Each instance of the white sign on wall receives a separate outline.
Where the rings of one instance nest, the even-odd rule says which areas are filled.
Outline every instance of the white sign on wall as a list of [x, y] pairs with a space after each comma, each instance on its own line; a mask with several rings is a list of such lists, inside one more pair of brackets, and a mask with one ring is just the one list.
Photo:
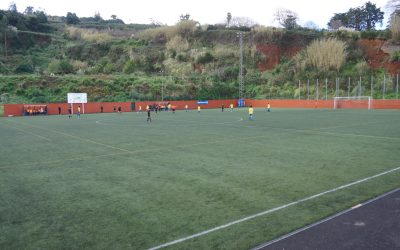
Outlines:
[[75, 103], [87, 103], [87, 93], [68, 93], [67, 97], [68, 99], [68, 103], [72, 104]]

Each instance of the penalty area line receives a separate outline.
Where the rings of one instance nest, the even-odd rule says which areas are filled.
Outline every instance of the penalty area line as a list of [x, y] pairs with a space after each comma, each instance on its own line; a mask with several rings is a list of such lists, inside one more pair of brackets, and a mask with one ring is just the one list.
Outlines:
[[241, 219], [230, 222], [226, 224], [215, 227], [198, 233], [169, 242], [151, 248], [148, 250], [154, 250], [163, 248], [183, 242], [192, 239], [214, 232], [249, 220], [268, 214], [290, 207], [304, 202], [318, 198], [327, 194], [335, 192], [370, 180], [400, 170], [400, 166], [396, 168], [382, 172], [378, 174], [346, 184], [326, 191], [304, 198], [284, 205], [267, 210], [256, 214], [245, 217]]

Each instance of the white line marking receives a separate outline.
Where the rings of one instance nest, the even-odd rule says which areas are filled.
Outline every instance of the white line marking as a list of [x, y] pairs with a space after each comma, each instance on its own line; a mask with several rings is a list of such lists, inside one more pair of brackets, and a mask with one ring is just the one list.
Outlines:
[[[100, 155], [90, 156], [86, 156], [71, 158], [57, 160], [53, 160], [40, 162], [30, 162], [18, 164], [10, 166], [0, 166], [0, 169], [5, 169], [11, 167], [15, 168], [16, 166], [20, 166], [41, 164], [45, 164], [58, 163], [66, 161], [83, 160], [95, 158], [111, 156], [127, 154], [133, 154], [140, 153], [153, 152], [161, 149], [165, 149], [165, 146], [160, 146], [158, 147], [148, 148], [128, 151], [124, 151], [117, 153], [104, 154]], [[250, 139], [254, 139], [262, 137], [268, 137], [269, 135], [263, 136], [257, 136], [241, 138], [228, 138], [220, 140], [200, 142], [189, 144], [176, 145], [175, 147], [171, 147], [168, 149], [172, 150], [175, 148], [184, 148], [197, 146], [222, 143], [232, 141], [241, 141]], [[99, 144], [108, 147], [113, 147], [108, 145], [107, 145]], [[63, 132], [54, 131], [53, 132], [61, 133]]]
[[283, 236], [276, 239], [263, 244], [252, 249], [253, 250], [258, 250], [275, 243], [288, 238], [299, 233], [307, 230], [311, 228], [319, 225], [329, 221], [349, 212], [362, 206], [364, 206], [373, 202], [377, 200], [385, 197], [400, 190], [400, 189], [396, 189], [382, 195], [367, 201], [363, 203], [351, 208], [338, 213], [323, 220], [317, 222], [308, 226], [301, 228], [295, 231]]
[[19, 122], [19, 123], [14, 121], [15, 123], [24, 125], [29, 127], [33, 127], [39, 129], [49, 131], [55, 133], [62, 134], [62, 135], [76, 139], [94, 144], [95, 144], [109, 148], [110, 148], [125, 152], [130, 152], [130, 151], [125, 149], [109, 145], [95, 141], [90, 139], [86, 139], [78, 136], [73, 135], [59, 131], [46, 128], [45, 130], [44, 128], [32, 125]]
[[[27, 131], [22, 129], [20, 129], [14, 126], [15, 127], [11, 126], [5, 125], [6, 126], [13, 129], [23, 132], [27, 134], [33, 135], [34, 136], [48, 141], [52, 141], [52, 140], [46, 137], [36, 134], [32, 132]], [[15, 121], [12, 122], [16, 123]], [[10, 121], [9, 119], [8, 121]]]
[[202, 232], [185, 237], [166, 243], [151, 248], [148, 250], [154, 250], [159, 249], [173, 245], [179, 243], [195, 238], [226, 228], [242, 222], [243, 222], [277, 211], [284, 209], [288, 207], [302, 203], [322, 196], [331, 193], [335, 192], [339, 190], [344, 189], [357, 184], [376, 178], [396, 171], [400, 170], [400, 166], [396, 168], [392, 169], [372, 176], [343, 185], [330, 190], [325, 191], [296, 201], [274, 208], [252, 215], [243, 218], [235, 221], [230, 222], [226, 224], [206, 230]]
[[[254, 126], [257, 128], [266, 128], [280, 130], [286, 131], [290, 131], [302, 133], [308, 133], [320, 135], [331, 135], [345, 137], [345, 136], [356, 137], [372, 138], [379, 139], [398, 140], [400, 140], [400, 138], [396, 137], [391, 137], [377, 136], [360, 134], [356, 134], [340, 133], [329, 132], [314, 130], [308, 130], [298, 129], [288, 128], [268, 127], [269, 126], [264, 127], [260, 127]], [[320, 129], [324, 129], [322, 128], [317, 128]]]

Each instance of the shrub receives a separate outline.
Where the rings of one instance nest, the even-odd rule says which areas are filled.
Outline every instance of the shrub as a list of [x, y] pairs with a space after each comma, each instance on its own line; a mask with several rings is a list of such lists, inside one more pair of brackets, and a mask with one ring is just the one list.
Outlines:
[[138, 33], [137, 37], [146, 41], [151, 41], [157, 43], [164, 43], [169, 39], [175, 36], [176, 32], [174, 28], [166, 26], [161, 26], [163, 27], [159, 27], [152, 29], [147, 29]]
[[182, 52], [176, 55], [176, 59], [180, 62], [184, 62], [188, 61], [188, 55], [186, 53]]
[[67, 31], [68, 36], [73, 40], [80, 40], [82, 35], [81, 29], [73, 27], [67, 27], [66, 31]]
[[392, 35], [392, 39], [396, 42], [400, 42], [400, 15], [395, 15], [392, 19], [390, 26], [390, 28]]
[[103, 71], [103, 73], [108, 74], [112, 73], [116, 71], [116, 67], [115, 64], [109, 62], [104, 66]]
[[59, 71], [59, 73], [63, 74], [67, 74], [75, 72], [73, 71], [73, 67], [71, 63], [67, 60], [61, 60], [59, 64], [60, 73]]
[[209, 52], [206, 52], [201, 54], [196, 58], [196, 62], [200, 64], [205, 64], [213, 61], [214, 59], [213, 55]]
[[166, 43], [166, 49], [171, 52], [177, 52], [175, 53], [183, 52], [187, 51], [189, 48], [189, 44], [187, 40], [182, 38], [179, 36], [174, 36], [171, 40]]
[[124, 73], [129, 74], [133, 73], [135, 70], [135, 64], [133, 60], [129, 60], [124, 64], [123, 71]]
[[331, 69], [338, 70], [342, 67], [345, 62], [347, 54], [346, 51], [346, 47], [345, 43], [336, 39], [326, 39], [322, 40], [317, 40], [313, 42], [307, 47], [305, 51], [304, 58], [306, 65], [314, 68], [324, 70], [322, 71], [327, 71]]
[[50, 73], [54, 74], [58, 74], [60, 71], [60, 64], [59, 60], [52, 60], [49, 64], [47, 70]]
[[198, 22], [191, 20], [183, 20], [185, 21], [181, 21], [175, 26], [177, 34], [179, 34], [182, 38], [186, 38], [186, 39], [197, 30], [198, 26]]
[[399, 50], [395, 52], [394, 52], [391, 57], [391, 61], [394, 62], [400, 62], [400, 50]]
[[32, 73], [34, 72], [34, 68], [30, 63], [26, 62], [23, 62], [19, 64], [15, 70], [15, 73]]
[[81, 70], [83, 71], [87, 69], [88, 65], [88, 63], [83, 61], [76, 60], [72, 62], [73, 70], [76, 71]]

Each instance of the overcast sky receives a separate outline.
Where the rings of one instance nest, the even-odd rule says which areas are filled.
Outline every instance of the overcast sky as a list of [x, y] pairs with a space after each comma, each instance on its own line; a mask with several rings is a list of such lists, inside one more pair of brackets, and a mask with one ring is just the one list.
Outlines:
[[[242, 1], [226, 0], [199, 0], [195, 1], [187, 0], [102, 0], [91, 1], [87, 0], [17, 0], [11, 1], [1, 0], [0, 9], [6, 10], [13, 1], [16, 5], [19, 12], [23, 12], [27, 6], [32, 6], [36, 10], [40, 8], [50, 15], [66, 16], [67, 12], [76, 13], [78, 17], [88, 17], [93, 16], [97, 11], [105, 19], [110, 19], [110, 15], [115, 15], [126, 23], [151, 23], [151, 19], [164, 24], [173, 25], [178, 21], [181, 14], [190, 14], [191, 19], [198, 21], [202, 24], [210, 24], [223, 23], [226, 19], [227, 13], [230, 12], [233, 17], [246, 17], [261, 25], [270, 26], [279, 26], [274, 20], [274, 15], [279, 8], [288, 9], [297, 13], [299, 18], [298, 24], [303, 25], [310, 21], [314, 22], [319, 28], [326, 28], [326, 24], [335, 13], [343, 13], [348, 11], [348, 9], [362, 6], [369, 0], [265, 0], [261, 1], [251, 0]], [[385, 12], [385, 23], [388, 15], [385, 8], [387, 0], [370, 0], [379, 8]], [[379, 25], [375, 28], [380, 28]]]

